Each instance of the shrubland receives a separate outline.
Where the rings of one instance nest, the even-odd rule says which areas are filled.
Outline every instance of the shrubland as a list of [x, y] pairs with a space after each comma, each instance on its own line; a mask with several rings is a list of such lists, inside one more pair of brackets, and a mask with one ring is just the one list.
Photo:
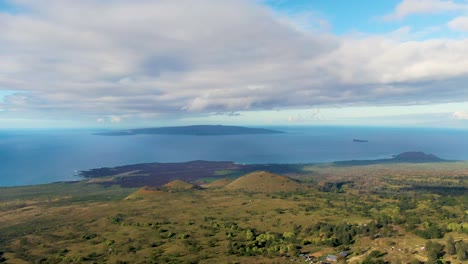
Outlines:
[[312, 259], [325, 261], [328, 255], [336, 256], [337, 263], [464, 263], [468, 258], [468, 197], [466, 193], [468, 186], [468, 163], [398, 164], [340, 167], [325, 164], [303, 165], [301, 173], [284, 171], [281, 176], [263, 172], [250, 173], [236, 180], [223, 181], [202, 187], [178, 181], [162, 186], [135, 188], [124, 188], [116, 185], [82, 182], [53, 184], [0, 189], [0, 262], [15, 263], [297, 263]]

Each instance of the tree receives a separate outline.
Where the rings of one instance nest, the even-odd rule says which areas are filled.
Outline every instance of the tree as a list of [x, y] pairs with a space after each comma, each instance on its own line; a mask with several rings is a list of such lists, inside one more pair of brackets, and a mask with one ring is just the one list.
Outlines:
[[454, 240], [452, 236], [450, 236], [447, 238], [446, 247], [446, 251], [448, 255], [452, 255], [456, 254], [456, 251], [455, 244]]
[[443, 252], [444, 246], [437, 242], [433, 242], [429, 240], [428, 242], [427, 240], [425, 247], [427, 252], [428, 262], [426, 263], [437, 263], [437, 261], [443, 254]]
[[255, 236], [253, 232], [251, 231], [253, 230], [248, 229], [246, 232], [246, 240], [250, 240], [251, 241], [255, 239]]
[[462, 261], [468, 260], [468, 244], [462, 241], [461, 241], [456, 244], [456, 250], [458, 259]]
[[294, 240], [295, 236], [296, 235], [292, 232], [285, 232], [283, 233], [283, 237], [286, 241], [290, 241]]
[[428, 251], [427, 254], [428, 259], [427, 263], [430, 264], [436, 264], [438, 259], [438, 255], [436, 251], [430, 250], [432, 251]]

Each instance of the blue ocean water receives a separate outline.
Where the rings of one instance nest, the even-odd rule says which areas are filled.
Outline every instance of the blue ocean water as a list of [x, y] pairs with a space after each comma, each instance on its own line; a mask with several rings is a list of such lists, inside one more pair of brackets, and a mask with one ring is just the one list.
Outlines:
[[[178, 162], [194, 160], [233, 161], [240, 163], [291, 163], [326, 162], [340, 160], [385, 158], [406, 151], [423, 151], [447, 159], [468, 160], [468, 131], [464, 130], [409, 128], [339, 127], [273, 127], [288, 133], [265, 135], [208, 136], [152, 135], [122, 136], [113, 137], [92, 135], [94, 131], [85, 130], [73, 131], [56, 130], [44, 131], [0, 131], [0, 186], [27, 185], [80, 179], [74, 174], [78, 170], [147, 162]], [[354, 138], [368, 140], [367, 144], [353, 142]]]

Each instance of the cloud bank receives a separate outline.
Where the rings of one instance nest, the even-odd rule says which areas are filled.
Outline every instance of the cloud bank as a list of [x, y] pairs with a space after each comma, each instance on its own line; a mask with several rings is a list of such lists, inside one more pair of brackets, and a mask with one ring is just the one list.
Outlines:
[[[38, 113], [50, 115], [89, 116], [102, 123], [107, 115], [113, 123], [122, 122], [120, 116], [152, 116], [290, 108], [365, 105], [425, 104], [468, 100], [468, 39], [431, 39], [420, 41], [399, 40], [389, 35], [338, 36], [329, 32], [300, 30], [257, 1], [247, 0], [161, 0], [105, 1], [17, 0], [11, 2], [21, 10], [18, 14], [0, 13], [0, 89], [15, 90], [19, 93], [6, 96], [0, 106], [6, 113], [23, 116]], [[397, 19], [418, 12], [429, 12], [423, 1], [403, 1], [394, 15]], [[450, 11], [458, 5], [450, 1], [431, 1], [432, 7]], [[457, 21], [452, 27], [460, 27]]]

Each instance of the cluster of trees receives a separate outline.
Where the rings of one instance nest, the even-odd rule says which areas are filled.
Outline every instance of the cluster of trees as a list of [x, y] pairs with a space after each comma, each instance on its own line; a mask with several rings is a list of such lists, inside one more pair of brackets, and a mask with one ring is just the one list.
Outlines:
[[351, 181], [335, 182], [325, 182], [323, 181], [318, 184], [318, 190], [324, 192], [332, 192], [339, 193], [344, 192], [343, 187], [348, 184], [352, 186], [355, 183]]
[[379, 236], [383, 236], [388, 237], [392, 236], [396, 232], [385, 222], [373, 221], [365, 225], [360, 225], [345, 223], [337, 224], [331, 223], [319, 222], [304, 229], [304, 235], [310, 237], [305, 239], [305, 243], [309, 243], [317, 245], [326, 245], [336, 247], [342, 245], [350, 245], [354, 243], [356, 239], [356, 236], [368, 236], [372, 238]]
[[229, 241], [228, 250], [229, 253], [243, 256], [248, 256], [263, 255], [267, 256], [282, 255], [297, 255], [302, 246], [308, 244], [332, 246], [330, 247], [348, 246], [353, 244], [358, 236], [369, 236], [373, 238], [380, 236], [391, 236], [395, 233], [389, 224], [373, 221], [365, 225], [360, 225], [344, 223], [338, 224], [322, 222], [317, 223], [305, 228], [295, 225], [292, 231], [281, 234], [273, 232], [261, 232], [255, 229], [249, 229], [243, 230], [237, 227], [237, 232], [226, 232]]
[[[397, 225], [404, 227], [407, 232], [411, 232], [420, 237], [426, 239], [440, 239], [447, 233], [453, 231], [461, 233], [468, 233], [468, 229], [461, 224], [464, 218], [460, 216], [464, 209], [458, 206], [463, 202], [459, 197], [449, 196], [442, 196], [430, 194], [424, 194], [418, 197], [414, 193], [404, 194], [399, 194], [385, 193], [381, 195], [383, 199], [392, 199], [394, 202], [379, 205], [378, 200], [373, 204], [364, 204], [357, 206], [355, 212], [360, 212], [362, 216], [375, 219], [378, 223]], [[427, 206], [423, 208], [418, 208], [418, 203], [425, 203]]]
[[435, 239], [442, 238], [444, 235], [446, 231], [438, 227], [436, 224], [432, 223], [428, 223], [424, 225], [423, 225], [422, 229], [415, 229], [413, 233], [425, 239]]
[[442, 263], [441, 258], [446, 254], [452, 256], [456, 255], [457, 259], [461, 261], [465, 261], [468, 260], [468, 243], [461, 241], [455, 242], [452, 236], [449, 236], [446, 242], [445, 246], [437, 242], [431, 240], [427, 241], [425, 247], [427, 254], [428, 260], [426, 264], [433, 264]]
[[[400, 208], [395, 207], [393, 215], [381, 214], [377, 215], [379, 216], [374, 217], [376, 222], [383, 227], [386, 227], [392, 225], [399, 225], [405, 227], [405, 231], [411, 232], [420, 237], [426, 239], [438, 239], [443, 237], [449, 230], [447, 226], [443, 225], [439, 225], [431, 221], [427, 221], [423, 222], [419, 216], [413, 214], [405, 213], [401, 213]], [[381, 232], [380, 235], [386, 237], [392, 236], [392, 233]], [[455, 226], [452, 228], [456, 228], [459, 226]]]
[[267, 256], [284, 255], [294, 256], [298, 254], [301, 247], [296, 244], [296, 235], [292, 232], [286, 232], [282, 234], [271, 232], [260, 232], [254, 229], [248, 229], [244, 231], [244, 239], [237, 241], [230, 241], [228, 245], [228, 251], [230, 254], [234, 254], [242, 256], [250, 256], [263, 255]]
[[455, 242], [452, 236], [449, 236], [447, 240], [445, 248], [445, 252], [449, 255], [457, 255], [457, 258], [462, 261], [468, 260], [468, 243], [461, 241]]

